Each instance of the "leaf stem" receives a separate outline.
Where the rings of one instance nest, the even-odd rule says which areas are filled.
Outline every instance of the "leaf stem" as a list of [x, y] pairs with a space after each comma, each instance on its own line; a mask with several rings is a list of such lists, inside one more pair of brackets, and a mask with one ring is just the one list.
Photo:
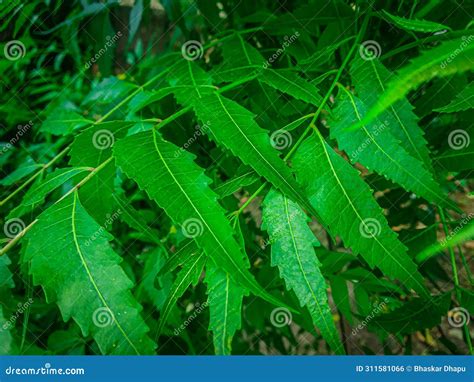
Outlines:
[[47, 163], [37, 172], [17, 188], [4, 199], [0, 202], [0, 206], [2, 206], [17, 194], [21, 191], [28, 185], [32, 182], [42, 173], [48, 168], [51, 166], [65, 154], [70, 148], [70, 146], [68, 146], [64, 149], [53, 158]]
[[417, 47], [417, 46], [425, 43], [436, 42], [442, 40], [463, 36], [470, 33], [468, 32], [470, 31], [462, 30], [460, 31], [455, 31], [439, 35], [432, 36], [422, 39], [413, 42], [402, 46], [396, 49], [392, 50], [386, 54], [380, 57], [380, 60], [383, 61], [393, 56], [403, 52], [410, 49]]
[[[113, 160], [113, 157], [110, 157], [100, 165], [94, 169], [84, 178], [77, 184], [72, 188], [58, 200], [53, 204], [56, 204], [78, 189], [84, 184], [88, 181], [101, 170], [109, 163]], [[34, 220], [20, 232], [0, 250], [0, 257], [3, 255], [13, 247], [38, 221], [38, 218]]]
[[239, 209], [231, 214], [231, 215], [235, 215], [233, 216], [238, 217], [242, 212], [253, 200], [257, 196], [258, 196], [261, 191], [266, 187], [268, 183], [266, 182], [264, 182], [247, 200]]
[[[146, 87], [150, 85], [170, 71], [174, 65], [173, 65], [158, 74], [153, 77], [144, 84], [138, 87], [128, 96], [121, 101], [107, 113], [92, 124], [92, 125], [96, 125], [101, 123], [132, 98]], [[71, 145], [69, 145], [64, 149], [42, 168], [23, 183], [14, 191], [4, 199], [5, 200], [0, 201], [0, 206], [4, 205], [8, 201], [28, 185], [46, 169], [56, 162], [59, 159], [70, 149]]]
[[[312, 119], [309, 125], [303, 133], [284, 158], [284, 162], [291, 158], [294, 153], [302, 142], [305, 139], [312, 129], [316, 129], [315, 121], [316, 121], [330, 97], [340, 78], [345, 68], [349, 62], [362, 37], [365, 33], [369, 19], [368, 15], [364, 20], [360, 30], [355, 41], [348, 54], [343, 61], [330, 87], [318, 108], [314, 114]], [[250, 203], [265, 187], [268, 183], [266, 181], [247, 201], [246, 203]], [[237, 212], [236, 211], [237, 215], [241, 212], [242, 208], [240, 208]]]

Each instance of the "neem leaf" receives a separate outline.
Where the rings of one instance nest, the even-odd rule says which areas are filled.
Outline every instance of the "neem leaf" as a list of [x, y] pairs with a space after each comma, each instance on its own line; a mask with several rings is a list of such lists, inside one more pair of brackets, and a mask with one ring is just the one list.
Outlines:
[[237, 103], [216, 93], [194, 101], [195, 112], [201, 121], [207, 121], [214, 140], [228, 149], [236, 156], [240, 158], [244, 164], [251, 166], [259, 175], [264, 177], [278, 189], [285, 194], [309, 209], [308, 204], [304, 193], [296, 182], [288, 166], [278, 156], [277, 152], [272, 146], [272, 142], [267, 132], [259, 127], [255, 121], [252, 113]]
[[85, 167], [72, 167], [68, 168], [57, 169], [53, 172], [48, 174], [44, 179], [36, 182], [27, 192], [23, 198], [22, 202], [9, 213], [8, 217], [21, 217], [39, 205], [43, 203], [48, 194], [69, 181], [76, 176], [85, 172], [91, 171], [91, 168]]
[[384, 15], [394, 24], [399, 27], [405, 30], [410, 31], [414, 31], [427, 33], [436, 32], [444, 30], [452, 30], [449, 27], [439, 23], [431, 21], [425, 20], [409, 19], [397, 16], [391, 14], [385, 10], [383, 10]]
[[410, 155], [402, 148], [387, 125], [391, 122], [375, 120], [354, 131], [348, 131], [347, 126], [362, 120], [365, 113], [366, 107], [362, 101], [344, 89], [343, 93], [339, 98], [338, 105], [333, 111], [333, 118], [330, 131], [331, 137], [336, 138], [340, 148], [346, 152], [353, 163], [359, 162], [370, 170], [374, 170], [391, 180], [401, 185], [406, 189], [415, 193], [431, 202], [457, 209], [456, 205], [444, 196], [439, 186], [433, 179], [431, 174], [423, 167], [423, 163]]
[[447, 105], [433, 110], [442, 113], [452, 113], [456, 112], [465, 111], [474, 108], [474, 83], [472, 82], [459, 92], [456, 97]]
[[446, 315], [449, 308], [451, 297], [450, 292], [438, 296], [434, 296], [428, 300], [419, 298], [415, 298], [405, 303], [400, 307], [388, 313], [381, 313], [368, 323], [369, 327], [375, 331], [385, 331], [389, 333], [402, 334], [407, 334], [436, 326], [441, 322], [441, 318]]
[[68, 135], [81, 128], [92, 124], [94, 122], [85, 118], [77, 112], [72, 110], [68, 110], [63, 107], [59, 107], [56, 109], [51, 111], [46, 119], [42, 124], [40, 130], [43, 132], [50, 133], [54, 135]]
[[370, 123], [376, 118], [385, 110], [397, 101], [401, 99], [409, 92], [415, 89], [420, 85], [436, 77], [444, 77], [472, 70], [474, 66], [474, 36], [466, 31], [466, 35], [459, 39], [443, 42], [439, 46], [423, 52], [408, 64], [398, 71], [396, 75], [387, 85], [387, 89], [377, 102], [367, 113], [362, 120], [353, 125], [350, 129], [356, 129]]
[[34, 283], [43, 287], [48, 301], [57, 303], [66, 322], [71, 318], [79, 325], [84, 335], [91, 334], [103, 354], [154, 354], [154, 344], [147, 336], [148, 328], [140, 316], [141, 307], [135, 300], [130, 291], [133, 285], [120, 266], [120, 258], [109, 245], [110, 235], [89, 216], [80, 203], [77, 192], [75, 192], [42, 213], [37, 222], [26, 236], [27, 242], [24, 261], [30, 263], [30, 272], [33, 276]]
[[305, 188], [311, 203], [318, 213], [325, 227], [334, 235], [339, 235], [347, 247], [351, 248], [355, 254], [360, 254], [367, 262], [371, 268], [378, 267], [384, 274], [393, 279], [398, 279], [402, 284], [414, 289], [423, 296], [429, 295], [423, 284], [423, 279], [414, 263], [407, 254], [407, 250], [388, 225], [381, 209], [373, 198], [371, 191], [359, 176], [358, 172], [332, 150], [318, 132], [305, 141], [296, 152], [293, 163], [299, 181]]
[[210, 319], [209, 328], [213, 333], [213, 341], [216, 355], [230, 355], [232, 340], [235, 333], [241, 326], [242, 306], [243, 298], [247, 293], [242, 287], [234, 282], [229, 274], [218, 268], [209, 261], [206, 266], [206, 276], [205, 281], [208, 285], [208, 301], [210, 312]]
[[[418, 125], [418, 118], [413, 111], [413, 107], [404, 96], [379, 115], [378, 119], [384, 122], [386, 128], [396, 139], [400, 141], [400, 145], [413, 157], [423, 162], [426, 169], [430, 169], [430, 162], [429, 152], [423, 131]], [[359, 55], [354, 59], [351, 69], [351, 77], [355, 86], [358, 96], [368, 108], [374, 105], [386, 90], [387, 83], [393, 78], [394, 74], [387, 69], [378, 59], [369, 60], [365, 60]]]
[[166, 300], [163, 304], [160, 314], [160, 319], [157, 331], [157, 339], [163, 331], [163, 329], [172, 310], [175, 307], [178, 300], [191, 285], [196, 285], [202, 273], [204, 265], [206, 261], [205, 253], [201, 252], [185, 260], [183, 267], [178, 273], [175, 280], [171, 286]]
[[[146, 191], [150, 198], [156, 201], [176, 223], [181, 225], [185, 236], [192, 237], [209, 258], [213, 259], [218, 266], [233, 276], [236, 281], [257, 295], [273, 303], [279, 304], [278, 300], [269, 294], [260, 286], [256, 282], [242, 259], [242, 250], [233, 236], [233, 232], [223, 210], [217, 202], [217, 196], [209, 187], [210, 180], [204, 175], [204, 171], [193, 162], [193, 157], [190, 153], [180, 151], [179, 147], [163, 139], [156, 131], [152, 130], [131, 136], [117, 142], [114, 148], [117, 163], [128, 176], [136, 181], [140, 188]], [[142, 160], [147, 157], [147, 161]]]
[[311, 210], [304, 194], [296, 182], [288, 166], [278, 157], [278, 153], [272, 145], [272, 141], [268, 133], [255, 122], [253, 113], [234, 101], [222, 96], [210, 87], [211, 79], [207, 73], [194, 64], [188, 63], [171, 74], [170, 83], [177, 88], [175, 95], [178, 101], [187, 106], [192, 106], [196, 114], [209, 131], [210, 138], [229, 150], [245, 164], [251, 166], [259, 175], [264, 177], [277, 188], [294, 200]]
[[288, 70], [283, 70], [265, 69], [261, 74], [259, 78], [265, 83], [282, 92], [290, 95], [295, 98], [317, 106], [321, 105], [322, 99], [318, 89], [312, 84], [293, 72]]
[[299, 206], [278, 192], [271, 190], [265, 198], [263, 214], [264, 228], [269, 232], [271, 247], [272, 265], [279, 268], [281, 277], [285, 280], [288, 289], [293, 289], [302, 306], [307, 307], [314, 322], [329, 345], [336, 354], [344, 354], [344, 349], [333, 320], [327, 297], [327, 286], [320, 269], [320, 263], [315, 253], [314, 246], [319, 248], [320, 244], [308, 226], [306, 216]]

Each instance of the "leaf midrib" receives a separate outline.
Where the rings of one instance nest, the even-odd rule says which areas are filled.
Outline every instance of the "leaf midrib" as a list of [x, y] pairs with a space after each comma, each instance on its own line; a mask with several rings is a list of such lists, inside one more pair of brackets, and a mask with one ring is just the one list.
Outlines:
[[[427, 187], [424, 183], [419, 181], [417, 177], [416, 177], [410, 172], [402, 166], [401, 166], [399, 162], [393, 159], [378, 143], [373, 137], [371, 133], [367, 129], [366, 125], [362, 125], [362, 129], [368, 137], [376, 146], [390, 161], [396, 165], [398, 169], [399, 169], [406, 174], [419, 185], [423, 187], [434, 199], [440, 202], [445, 203], [444, 199], [440, 198], [434, 191]], [[346, 89], [344, 89], [348, 95], [359, 122], [363, 120], [362, 119], [352, 96]]]
[[[421, 154], [416, 146], [407, 130], [407, 129], [404, 123], [403, 123], [393, 105], [390, 105], [390, 108], [393, 114], [397, 120], [409, 142], [412, 147], [417, 154], [419, 158], [422, 162], [423, 163], [425, 162]], [[382, 93], [385, 92], [385, 88], [382, 81], [381, 80], [379, 73], [375, 65], [375, 60], [368, 60], [371, 65], [376, 76], [378, 82], [380, 86]]]
[[294, 235], [293, 228], [290, 221], [290, 216], [288, 206], [288, 201], [287, 197], [283, 195], [284, 205], [285, 214], [293, 246], [300, 271], [304, 278], [306, 284], [311, 293], [311, 294], [320, 314], [320, 316], [323, 320], [327, 330], [332, 336], [332, 332], [328, 324], [325, 316], [321, 308], [317, 298], [313, 289], [307, 277], [306, 276], [306, 272], [304, 271], [300, 256], [299, 249], [296, 243]]
[[229, 254], [225, 247], [223, 246], [221, 241], [215, 236], [214, 232], [209, 225], [186, 192], [176, 178], [162, 155], [161, 151], [159, 149], [156, 137], [156, 133], [153, 128], [153, 137], [155, 149], [160, 159], [163, 164], [175, 183], [181, 191], [201, 220], [205, 225], [217, 244], [221, 248], [228, 258], [238, 271], [242, 277], [250, 283], [253, 284], [241, 270], [239, 266], [235, 262], [233, 258]]
[[[312, 93], [308, 91], [297, 83], [296, 82], [292, 82], [288, 79], [280, 74], [277, 70], [271, 70], [271, 74], [272, 73], [276, 75], [280, 78], [284, 80], [286, 82], [290, 84], [290, 86], [286, 89], [288, 90], [291, 85], [295, 86], [305, 94], [314, 100], [312, 101], [316, 103], [319, 102], [320, 104], [321, 100], [316, 100], [314, 99], [315, 97]], [[266, 69], [269, 70], [271, 69]]]
[[181, 286], [187, 279], [189, 275], [194, 269], [202, 257], [203, 256], [203, 252], [201, 252], [196, 258], [194, 263], [192, 265], [191, 264], [189, 269], [178, 284], [174, 289], [172, 294], [171, 294], [167, 300], [168, 301], [166, 305], [163, 310], [163, 317], [160, 317], [160, 324], [157, 331], [158, 335], [160, 334], [163, 327], [166, 323], [166, 320], [169, 314], [171, 303], [173, 301]]
[[293, 187], [272, 165], [260, 152], [253, 144], [244, 133], [236, 122], [223, 103], [220, 96], [217, 92], [216, 95], [223, 109], [233, 124], [237, 129], [240, 134], [251, 147], [255, 153], [259, 156], [266, 165], [266, 166], [270, 168], [272, 172], [290, 188], [294, 194], [294, 195], [298, 195], [298, 193]]
[[[316, 132], [316, 134], [320, 140], [326, 157], [329, 164], [332, 172], [336, 180], [344, 195], [345, 196], [360, 222], [362, 222], [366, 227], [366, 224], [355, 207], [351, 199], [348, 195], [339, 178], [334, 168], [328, 152], [325, 146], [325, 142], [319, 132]], [[406, 274], [410, 276], [423, 291], [424, 286], [419, 283], [406, 269], [403, 265], [399, 263], [395, 256], [393, 256], [391, 252], [387, 249], [385, 247], [370, 230], [366, 230], [370, 235], [383, 250], [387, 253], [390, 258], [394, 261], [403, 269]]]
[[[77, 195], [77, 191], [75, 191], [73, 201], [71, 217], [72, 230], [73, 238], [75, 244], [76, 250], [80, 258], [82, 264], [93, 287], [97, 293], [99, 298], [103, 304], [106, 309], [113, 314], [113, 310], [109, 306], [98, 286], [90, 270], [86, 260], [81, 250], [77, 235], [75, 214], [76, 216], [77, 201], [78, 197]], [[140, 355], [138, 350], [128, 336], [115, 315], [113, 316], [114, 320], [113, 321], [126, 340], [138, 355]]]

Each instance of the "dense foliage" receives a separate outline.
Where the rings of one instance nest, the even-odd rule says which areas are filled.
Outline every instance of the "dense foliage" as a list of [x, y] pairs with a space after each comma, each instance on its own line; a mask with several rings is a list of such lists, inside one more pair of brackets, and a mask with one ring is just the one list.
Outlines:
[[172, 0], [98, 1], [12, 0], [0, 3], [1, 31], [1, 201], [3, 235], [0, 262], [0, 354], [465, 354], [472, 352], [470, 318], [474, 313], [472, 266], [474, 143], [473, 129], [474, 4], [451, 1], [242, 1]]

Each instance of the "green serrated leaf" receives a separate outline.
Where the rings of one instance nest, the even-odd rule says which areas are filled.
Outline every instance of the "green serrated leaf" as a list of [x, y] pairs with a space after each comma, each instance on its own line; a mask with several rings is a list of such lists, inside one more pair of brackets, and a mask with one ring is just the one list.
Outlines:
[[66, 322], [71, 318], [79, 325], [84, 335], [91, 334], [103, 354], [154, 354], [154, 344], [147, 336], [148, 329], [140, 315], [141, 307], [134, 299], [130, 291], [133, 285], [120, 266], [121, 259], [112, 249], [109, 244], [110, 236], [89, 216], [80, 203], [77, 192], [75, 192], [42, 213], [37, 222], [26, 236], [27, 242], [24, 261], [30, 263], [30, 272], [33, 276], [34, 283], [43, 287], [48, 301], [57, 303]]
[[[192, 106], [196, 114], [208, 131], [211, 139], [229, 150], [245, 164], [251, 166], [259, 175], [264, 177], [278, 189], [310, 210], [312, 209], [294, 178], [288, 166], [279, 158], [276, 150], [272, 146], [273, 140], [254, 120], [255, 115], [239, 104], [215, 92], [210, 85], [211, 79], [208, 74], [197, 66], [187, 62], [187, 70], [183, 67], [179, 69], [178, 73], [173, 73], [170, 82], [173, 86], [178, 86], [175, 95], [179, 103], [188, 106]], [[285, 136], [287, 145], [291, 144], [291, 137]]]
[[92, 124], [94, 122], [85, 118], [77, 112], [70, 110], [66, 110], [62, 107], [61, 107], [50, 112], [46, 120], [42, 124], [40, 130], [43, 132], [50, 133], [54, 135], [68, 135], [81, 128]]
[[210, 319], [209, 328], [213, 333], [213, 342], [216, 355], [230, 355], [232, 340], [235, 332], [241, 328], [242, 301], [246, 291], [232, 280], [231, 276], [208, 261], [206, 268], [206, 276], [205, 281], [208, 285], [208, 301], [210, 312]]
[[[221, 208], [217, 202], [217, 197], [209, 187], [210, 180], [205, 176], [203, 170], [193, 162], [193, 157], [190, 153], [180, 151], [178, 146], [164, 140], [157, 132], [153, 130], [128, 137], [116, 143], [114, 151], [118, 164], [127, 175], [136, 181], [140, 188], [146, 191], [150, 198], [156, 201], [174, 221], [182, 226], [183, 234], [194, 239], [207, 256], [215, 261], [218, 266], [230, 273], [235, 280], [257, 295], [273, 303], [279, 303], [277, 299], [270, 295], [261, 287], [255, 281], [242, 260], [242, 250], [233, 236], [232, 229]], [[147, 157], [147, 162], [141, 159]]]
[[331, 124], [331, 137], [337, 139], [339, 147], [346, 152], [353, 163], [359, 162], [369, 169], [377, 172], [402, 186], [407, 190], [411, 191], [431, 202], [457, 209], [456, 205], [444, 197], [439, 185], [433, 180], [432, 176], [423, 166], [422, 162], [409, 155], [400, 145], [398, 140], [392, 134], [390, 128], [390, 120], [383, 121], [376, 120], [372, 123], [365, 125], [360, 129], [348, 132], [347, 127], [363, 119], [367, 108], [362, 101], [344, 89], [343, 93], [339, 98], [338, 105], [333, 111], [333, 120]]
[[293, 289], [300, 302], [301, 306], [307, 306], [314, 323], [319, 329], [333, 351], [337, 354], [344, 354], [344, 349], [333, 320], [326, 292], [327, 286], [320, 269], [320, 263], [315, 254], [314, 247], [320, 246], [320, 244], [308, 226], [306, 215], [297, 204], [272, 189], [265, 198], [263, 215], [264, 227], [269, 233], [272, 252], [272, 265], [279, 268], [281, 277], [285, 280], [288, 289]]
[[466, 31], [466, 35], [458, 39], [445, 42], [434, 48], [423, 52], [408, 64], [398, 71], [395, 77], [387, 84], [387, 88], [384, 94], [379, 98], [377, 102], [367, 113], [362, 120], [353, 125], [351, 129], [356, 129], [368, 124], [378, 117], [381, 113], [406, 95], [410, 91], [416, 89], [419, 85], [436, 77], [444, 77], [463, 72], [470, 71], [474, 68], [474, 44], [472, 44], [474, 36]]
[[334, 235], [339, 235], [347, 246], [365, 259], [371, 268], [377, 267], [386, 275], [391, 278], [396, 279], [424, 296], [429, 295], [423, 284], [423, 279], [419, 273], [415, 264], [407, 255], [407, 250], [397, 238], [396, 234], [389, 228], [380, 208], [374, 200], [370, 189], [360, 178], [358, 172], [333, 151], [318, 132], [316, 135], [306, 140], [296, 152], [293, 163], [298, 179], [305, 188], [311, 203], [317, 211], [324, 225]]
[[243, 187], [253, 185], [260, 177], [252, 170], [246, 170], [248, 171], [243, 171], [242, 174], [236, 176], [230, 179], [225, 182], [214, 188], [214, 191], [218, 194], [221, 199], [232, 194], [236, 192]]
[[74, 167], [70, 168], [66, 168], [58, 169], [53, 172], [48, 174], [42, 181], [37, 181], [27, 192], [23, 198], [22, 202], [14, 209], [9, 213], [8, 218], [16, 217], [20, 217], [31, 211], [34, 207], [43, 203], [48, 194], [69, 181], [77, 175], [78, 175], [92, 170], [86, 167]]
[[[252, 167], [259, 175], [264, 177], [279, 190], [294, 200], [311, 210], [302, 190], [294, 179], [290, 170], [284, 162], [278, 157], [277, 152], [272, 146], [272, 141], [267, 132], [260, 128], [254, 120], [254, 114], [235, 102], [216, 93], [194, 101], [193, 105], [196, 113], [201, 121], [208, 121], [207, 125], [212, 134], [212, 138], [219, 144], [230, 150], [233, 154], [241, 159], [243, 163]], [[287, 142], [292, 142], [290, 137]]]
[[168, 296], [162, 307], [160, 314], [160, 319], [156, 337], [158, 338], [163, 331], [163, 329], [172, 310], [175, 307], [178, 300], [191, 285], [196, 285], [202, 273], [206, 258], [203, 252], [189, 258], [184, 262], [183, 267], [178, 273], [174, 282], [170, 288]]
[[472, 82], [469, 84], [456, 95], [456, 97], [447, 105], [433, 110], [442, 113], [452, 113], [456, 112], [465, 111], [474, 108], [474, 82]]
[[23, 199], [21, 204], [27, 205], [25, 206], [41, 203], [44, 199], [46, 195], [77, 175], [87, 171], [90, 171], [91, 169], [87, 167], [73, 167], [71, 168], [66, 168], [58, 169], [51, 173], [46, 176], [45, 179], [28, 190]]
[[434, 296], [428, 300], [419, 298], [415, 298], [407, 302], [400, 307], [390, 312], [379, 315], [369, 322], [369, 328], [375, 331], [386, 331], [390, 333], [395, 333], [400, 335], [407, 334], [434, 327], [440, 323], [441, 319], [448, 311], [451, 297], [451, 293], [446, 293], [438, 296]]
[[[400, 145], [413, 157], [423, 162], [426, 169], [430, 169], [431, 163], [427, 146], [423, 131], [418, 125], [418, 118], [413, 111], [413, 108], [406, 98], [402, 98], [379, 115], [379, 120], [384, 121], [386, 127], [395, 138], [400, 141]], [[355, 86], [358, 96], [363, 102], [369, 108], [376, 104], [378, 100], [386, 90], [386, 84], [395, 76], [378, 60], [365, 60], [361, 57], [357, 55], [351, 67], [351, 77]]]
[[322, 99], [318, 89], [313, 85], [292, 71], [286, 70], [281, 70], [265, 69], [261, 74], [259, 78], [265, 83], [282, 92], [290, 95], [295, 98], [317, 106], [321, 105]]
[[41, 164], [30, 164], [32, 165], [28, 165], [20, 167], [15, 170], [0, 180], [0, 185], [5, 186], [10, 186], [14, 184], [25, 177], [39, 169], [43, 167]]
[[452, 29], [442, 24], [436, 22], [420, 19], [422, 20], [414, 19], [409, 19], [402, 17], [396, 16], [391, 14], [385, 10], [383, 10], [383, 14], [388, 18], [390, 22], [394, 24], [400, 28], [408, 31], [412, 31], [428, 33], [441, 31], [444, 30], [448, 31]]

